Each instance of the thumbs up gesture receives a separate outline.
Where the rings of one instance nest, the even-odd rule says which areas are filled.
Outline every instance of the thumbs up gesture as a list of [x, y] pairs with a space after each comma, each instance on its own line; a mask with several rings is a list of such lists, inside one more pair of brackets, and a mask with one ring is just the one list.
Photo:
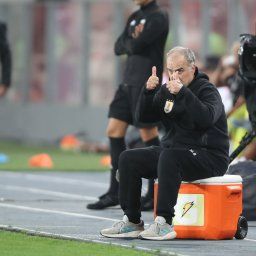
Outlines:
[[171, 93], [176, 95], [177, 94], [178, 94], [181, 89], [183, 85], [180, 80], [178, 74], [175, 72], [170, 78], [170, 79], [167, 83], [166, 87], [170, 92]]
[[157, 76], [157, 71], [155, 66], [153, 66], [152, 69], [152, 74], [149, 78], [146, 84], [146, 89], [148, 90], [152, 90], [156, 88], [159, 83], [159, 78]]

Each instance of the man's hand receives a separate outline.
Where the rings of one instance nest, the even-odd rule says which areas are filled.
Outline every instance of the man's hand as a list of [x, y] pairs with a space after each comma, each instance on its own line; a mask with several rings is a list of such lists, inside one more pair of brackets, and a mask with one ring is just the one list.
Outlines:
[[138, 38], [139, 36], [142, 32], [144, 28], [144, 24], [140, 24], [142, 23], [139, 24], [136, 26], [135, 27], [134, 33], [132, 33], [132, 37], [134, 38]]
[[155, 66], [153, 66], [152, 69], [152, 74], [149, 78], [146, 84], [146, 89], [148, 90], [152, 90], [156, 88], [159, 83], [159, 78], [157, 76], [157, 71]]
[[0, 97], [2, 97], [6, 94], [7, 90], [7, 87], [5, 85], [1, 84], [0, 85]]
[[167, 88], [170, 92], [170, 93], [174, 94], [178, 94], [183, 85], [180, 80], [176, 71], [170, 78], [170, 80], [168, 81], [166, 86]]

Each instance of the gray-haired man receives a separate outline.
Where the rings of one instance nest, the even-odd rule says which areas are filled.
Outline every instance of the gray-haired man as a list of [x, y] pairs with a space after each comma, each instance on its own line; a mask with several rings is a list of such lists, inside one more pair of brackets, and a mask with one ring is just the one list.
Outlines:
[[[214, 85], [210, 83], [206, 75], [199, 72], [195, 64], [195, 57], [192, 50], [182, 47], [175, 47], [167, 53], [167, 67], [169, 78], [167, 84], [160, 86], [155, 67], [152, 68], [152, 74], [149, 78], [141, 96], [137, 111], [137, 118], [144, 122], [161, 121], [166, 130], [166, 135], [162, 138], [160, 147], [154, 146], [147, 148], [128, 150], [122, 153], [119, 160], [120, 190], [120, 203], [124, 213], [123, 220], [117, 223], [112, 227], [101, 231], [102, 235], [107, 237], [138, 238], [153, 240], [169, 240], [176, 237], [176, 233], [173, 228], [172, 223], [179, 188], [182, 180], [189, 181], [223, 175], [226, 171], [229, 161], [229, 141], [227, 131], [227, 121], [220, 95]], [[158, 201], [156, 211], [157, 216], [153, 224], [146, 231], [141, 217], [140, 204], [141, 178], [158, 178]]]

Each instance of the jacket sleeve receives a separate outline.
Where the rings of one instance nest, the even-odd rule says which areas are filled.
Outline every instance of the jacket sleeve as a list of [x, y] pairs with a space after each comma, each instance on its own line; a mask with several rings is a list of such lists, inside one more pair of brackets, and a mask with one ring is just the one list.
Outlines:
[[114, 52], [117, 56], [118, 55], [128, 54], [126, 43], [128, 40], [132, 39], [131, 35], [129, 35], [129, 30], [130, 22], [133, 20], [136, 13], [133, 13], [128, 19], [125, 27], [123, 32], [122, 33], [117, 39], [114, 46]]
[[125, 29], [121, 35], [120, 35], [115, 43], [114, 49], [114, 53], [117, 55], [121, 55], [128, 54], [125, 43], [128, 39], [129, 41], [127, 29], [126, 27]]
[[180, 92], [177, 94], [176, 99], [178, 101], [183, 101], [179, 103], [181, 103], [185, 109], [187, 114], [188, 112], [191, 118], [192, 117], [196, 126], [201, 129], [206, 129], [214, 125], [214, 123], [218, 120], [221, 115], [223, 111], [223, 106], [221, 98], [216, 88], [210, 85], [211, 86], [204, 86], [200, 93], [198, 97], [190, 90], [187, 87], [183, 86]]
[[5, 24], [4, 23], [0, 23], [0, 55], [1, 67], [2, 77], [1, 84], [2, 84], [7, 87], [9, 87], [11, 83], [11, 52], [9, 46], [9, 45], [6, 34], [7, 34], [7, 29]]
[[168, 19], [162, 14], [156, 13], [149, 17], [148, 19], [143, 30], [140, 35], [136, 38], [132, 38], [131, 36], [128, 36], [127, 29], [126, 27], [126, 30], [118, 39], [115, 46], [115, 53], [118, 55], [123, 54], [125, 53], [129, 55], [141, 53], [144, 49], [146, 47], [154, 42], [164, 31], [168, 30]]
[[160, 88], [150, 91], [143, 87], [141, 91], [137, 105], [135, 114], [135, 118], [137, 122], [148, 123], [159, 122], [160, 120], [159, 106], [160, 96]]

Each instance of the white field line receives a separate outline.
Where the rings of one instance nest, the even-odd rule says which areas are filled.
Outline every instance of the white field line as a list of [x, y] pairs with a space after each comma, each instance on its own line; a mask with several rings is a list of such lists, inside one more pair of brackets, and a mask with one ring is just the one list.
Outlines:
[[256, 242], [256, 240], [252, 239], [249, 239], [245, 238], [244, 240], [255, 242]]
[[27, 211], [33, 212], [37, 212], [53, 214], [57, 214], [67, 216], [76, 217], [93, 219], [102, 220], [112, 221], [115, 222], [120, 220], [109, 218], [103, 217], [91, 215], [85, 214], [75, 213], [63, 211], [55, 210], [51, 210], [39, 208], [29, 207], [27, 206], [15, 205], [3, 203], [0, 203], [0, 207], [7, 208], [17, 209]]
[[[16, 178], [22, 178], [27, 180], [47, 182], [62, 184], [77, 185], [83, 185], [87, 187], [102, 188], [108, 188], [108, 184], [109, 180], [106, 181], [106, 183], [102, 182], [97, 182], [89, 180], [88, 181], [86, 176], [84, 177], [87, 181], [77, 180], [79, 179], [66, 178], [54, 177], [47, 175], [34, 174], [18, 173], [13, 173], [5, 171], [1, 171], [0, 173], [0, 177]], [[144, 183], [142, 186], [142, 194], [145, 194], [147, 190], [147, 185]]]
[[[126, 245], [119, 243], [107, 242], [96, 239], [80, 238], [76, 238], [71, 236], [55, 234], [53, 233], [39, 231], [31, 230], [23, 228], [8, 226], [4, 225], [0, 225], [1, 229], [17, 231], [17, 232], [21, 231], [25, 231], [29, 234], [34, 234], [36, 235], [49, 237], [63, 239], [77, 240], [84, 241], [88, 241], [103, 244], [110, 244], [129, 248], [134, 247], [130, 245]], [[116, 221], [115, 219], [93, 216], [89, 215], [66, 212], [50, 210], [20, 206], [15, 205], [3, 204], [0, 203], [0, 207], [4, 207], [18, 209], [28, 211], [40, 212], [58, 214], [71, 216], [75, 217], [79, 217], [96, 219], [105, 220]], [[156, 251], [152, 249], [139, 246], [137, 246], [134, 248], [138, 250], [149, 251], [153, 252]], [[169, 255], [174, 255], [178, 256], [178, 255], [182, 256], [180, 254], [172, 253], [174, 252], [160, 251], [164, 254]], [[250, 239], [244, 239], [248, 241], [256, 242], [256, 240]]]
[[[76, 225], [71, 226], [67, 225], [63, 225], [59, 226], [55, 225], [57, 226], [53, 225], [37, 225], [36, 228], [55, 228], [53, 229], [61, 228], [59, 229], [68, 228], [78, 228], [82, 226]], [[29, 226], [27, 225], [24, 227], [29, 228], [34, 228], [34, 226]]]
[[[0, 229], [2, 230], [18, 232], [24, 232], [28, 235], [35, 235], [43, 237], [47, 237], [57, 239], [69, 240], [78, 241], [82, 241], [91, 242], [99, 244], [112, 245], [118, 246], [126, 248], [130, 248], [135, 249], [141, 251], [151, 252], [158, 255], [182, 256], [186, 256], [184, 255], [178, 254], [174, 252], [166, 251], [161, 250], [160, 253], [158, 250], [152, 249], [145, 247], [139, 246], [135, 246], [132, 244], [124, 244], [110, 241], [110, 242], [97, 239], [100, 236], [96, 236], [96, 239], [88, 238], [85, 237], [81, 238], [76, 236], [68, 235], [62, 235], [54, 233], [47, 232], [30, 229], [29, 229], [22, 227], [18, 227], [7, 225], [1, 225], [0, 223]], [[243, 239], [246, 240], [256, 241], [256, 240], [248, 239]]]
[[41, 194], [46, 195], [55, 196], [63, 198], [76, 199], [83, 200], [87, 200], [94, 201], [98, 199], [95, 197], [81, 195], [68, 193], [54, 191], [48, 190], [39, 189], [30, 187], [17, 186], [7, 185], [0, 185], [0, 188], [10, 190], [26, 192], [37, 194]]
[[[29, 207], [25, 206], [15, 205], [10, 204], [0, 203], [0, 207], [6, 208], [10, 208], [22, 210], [27, 211], [36, 212], [40, 212], [53, 214], [57, 214], [74, 217], [89, 218], [91, 219], [106, 220], [115, 222], [120, 220], [117, 219], [108, 218], [97, 216], [92, 215], [75, 213], [62, 211], [54, 210], [50, 210], [38, 208]], [[245, 238], [244, 240], [252, 242], [256, 242], [256, 240], [252, 239], [249, 239]]]
[[97, 182], [89, 180], [88, 180], [86, 176], [84, 182], [83, 180], [68, 178], [64, 178], [56, 177], [48, 175], [33, 174], [19, 173], [14, 173], [3, 171], [0, 172], [0, 177], [17, 178], [21, 178], [29, 180], [35, 180], [45, 182], [58, 183], [62, 184], [79, 185], [79, 184], [82, 185], [101, 188], [107, 188], [108, 186], [108, 179], [105, 184], [105, 182]]
[[186, 256], [172, 252], [164, 251], [161, 251], [161, 253], [157, 250], [144, 247], [140, 246], [119, 243], [110, 241], [110, 242], [97, 239], [85, 238], [79, 238], [68, 235], [61, 235], [53, 233], [39, 231], [28, 229], [27, 229], [20, 227], [16, 227], [4, 225], [0, 225], [0, 229], [9, 231], [20, 232], [24, 232], [29, 235], [35, 235], [43, 237], [47, 237], [51, 238], [67, 240], [82, 241], [91, 242], [99, 244], [110, 245], [119, 246], [119, 247], [135, 249], [135, 250], [142, 251], [150, 252], [156, 254], [156, 253], [166, 255], [175, 256]]

